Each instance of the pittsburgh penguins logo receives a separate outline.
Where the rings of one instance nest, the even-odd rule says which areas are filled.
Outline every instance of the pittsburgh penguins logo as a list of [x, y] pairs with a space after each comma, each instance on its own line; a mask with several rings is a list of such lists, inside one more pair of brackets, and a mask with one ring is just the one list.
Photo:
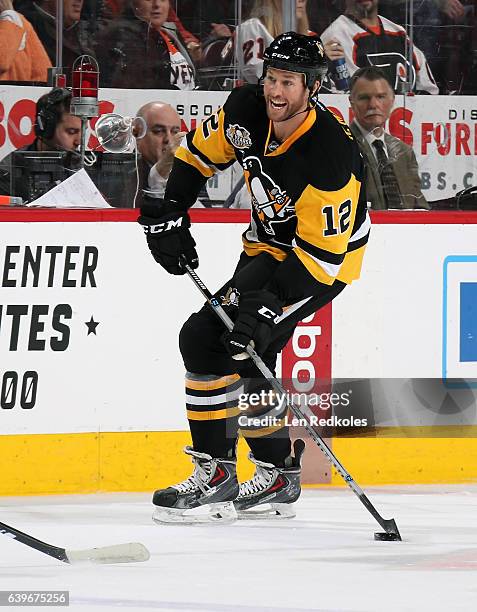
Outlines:
[[222, 306], [233, 306], [238, 307], [239, 305], [240, 292], [235, 288], [229, 287], [225, 295], [221, 296], [220, 297], [222, 301]]
[[247, 129], [242, 127], [237, 124], [232, 124], [226, 129], [226, 134], [233, 147], [240, 149], [244, 149], [249, 148], [252, 144], [250, 133]]
[[260, 161], [257, 157], [251, 156], [244, 158], [243, 163], [244, 173], [245, 177], [251, 197], [253, 207], [266, 232], [271, 235], [275, 235], [275, 232], [271, 224], [275, 222], [282, 222], [287, 220], [296, 213], [290, 198], [280, 186], [275, 183], [272, 178], [263, 172], [262, 166]]

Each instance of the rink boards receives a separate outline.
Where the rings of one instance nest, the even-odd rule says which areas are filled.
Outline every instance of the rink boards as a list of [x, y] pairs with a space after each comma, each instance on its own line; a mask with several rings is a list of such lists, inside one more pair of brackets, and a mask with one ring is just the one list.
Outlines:
[[[183, 371], [176, 340], [182, 321], [203, 302], [188, 278], [169, 277], [150, 257], [133, 211], [18, 211], [0, 212], [0, 280], [2, 287], [0, 318], [0, 464], [3, 468], [0, 494], [150, 490], [188, 476], [190, 462], [179, 451], [189, 441], [183, 404]], [[348, 470], [363, 484], [465, 482], [477, 479], [477, 449], [474, 437], [477, 421], [473, 379], [477, 380], [477, 361], [474, 310], [477, 299], [477, 258], [475, 254], [475, 214], [406, 212], [374, 214], [371, 238], [361, 279], [345, 290], [329, 310], [299, 327], [284, 356], [283, 374], [307, 372], [320, 377], [386, 379], [433, 379], [466, 380], [466, 394], [472, 398], [460, 406], [459, 427], [450, 429], [434, 408], [413, 420], [413, 414], [405, 415], [403, 428], [381, 427], [370, 437], [339, 438], [329, 442]], [[198, 243], [201, 276], [213, 291], [228, 277], [241, 250], [240, 235], [246, 224], [247, 212], [223, 211], [194, 211], [194, 235]], [[310, 441], [306, 458], [305, 482], [342, 484]], [[241, 477], [250, 474], [250, 466], [241, 466]]]

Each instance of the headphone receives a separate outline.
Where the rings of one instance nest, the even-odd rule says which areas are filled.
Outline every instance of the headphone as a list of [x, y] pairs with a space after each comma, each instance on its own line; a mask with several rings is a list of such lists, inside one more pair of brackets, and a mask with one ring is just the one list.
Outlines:
[[53, 138], [57, 125], [61, 119], [64, 110], [62, 106], [66, 101], [70, 101], [72, 96], [71, 91], [66, 89], [57, 87], [52, 89], [51, 91], [43, 96], [37, 101], [36, 112], [36, 122], [34, 126], [34, 132], [37, 137], [47, 141]]

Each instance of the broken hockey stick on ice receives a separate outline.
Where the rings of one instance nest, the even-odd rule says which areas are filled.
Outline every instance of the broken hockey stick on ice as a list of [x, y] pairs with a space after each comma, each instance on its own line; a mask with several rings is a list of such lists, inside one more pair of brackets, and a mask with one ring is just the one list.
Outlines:
[[99, 564], [141, 562], [149, 559], [150, 555], [146, 547], [140, 543], [129, 543], [89, 549], [77, 550], [69, 550], [49, 544], [35, 538], [4, 523], [0, 522], [0, 534], [7, 536], [43, 553], [59, 560], [65, 563], [71, 564], [88, 562]]
[[[325, 442], [309, 423], [308, 419], [302, 408], [288, 399], [287, 404], [290, 409], [301, 422], [306, 423], [305, 428], [310, 436], [340, 475], [357, 496], [365, 507], [384, 530], [384, 532], [378, 532], [374, 534], [376, 540], [400, 541], [401, 537], [395, 519], [384, 519], [352, 477], [342, 465]], [[223, 322], [230, 332], [233, 328], [233, 322], [222, 307], [217, 298], [213, 296], [193, 269], [183, 259], [182, 264], [187, 273], [213, 310]], [[253, 348], [249, 344], [247, 351], [254, 363], [276, 392], [282, 396], [288, 398], [288, 394]]]

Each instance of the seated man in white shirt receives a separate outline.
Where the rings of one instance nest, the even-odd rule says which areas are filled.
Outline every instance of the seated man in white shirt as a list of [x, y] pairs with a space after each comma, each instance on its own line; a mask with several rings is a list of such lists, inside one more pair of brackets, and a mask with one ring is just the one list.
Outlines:
[[185, 133], [181, 131], [181, 121], [179, 116], [172, 106], [160, 101], [153, 101], [142, 106], [137, 112], [137, 116], [142, 117], [146, 123], [147, 129], [145, 136], [137, 141], [138, 151], [141, 155], [142, 173], [141, 181], [144, 188], [156, 192], [158, 197], [163, 197], [168, 178], [172, 167], [174, 155]]
[[[137, 116], [142, 117], [146, 123], [147, 129], [145, 136], [137, 141], [137, 150], [141, 154], [140, 165], [140, 180], [141, 188], [154, 192], [154, 197], [159, 198], [163, 197], [172, 166], [175, 153], [186, 133], [181, 130], [181, 120], [178, 114], [172, 106], [160, 101], [153, 101], [142, 106], [137, 112]], [[236, 199], [230, 208], [250, 208], [250, 198], [246, 186], [242, 192], [240, 202]], [[201, 201], [197, 200], [193, 207], [203, 207]], [[140, 207], [140, 198], [136, 203], [136, 207]]]
[[373, 209], [401, 209], [430, 208], [422, 193], [416, 157], [411, 147], [395, 137], [385, 132], [385, 126], [393, 107], [395, 95], [385, 73], [377, 67], [369, 66], [357, 70], [351, 79], [349, 99], [354, 115], [350, 128], [358, 143], [365, 162], [366, 170], [366, 189], [367, 199]]

